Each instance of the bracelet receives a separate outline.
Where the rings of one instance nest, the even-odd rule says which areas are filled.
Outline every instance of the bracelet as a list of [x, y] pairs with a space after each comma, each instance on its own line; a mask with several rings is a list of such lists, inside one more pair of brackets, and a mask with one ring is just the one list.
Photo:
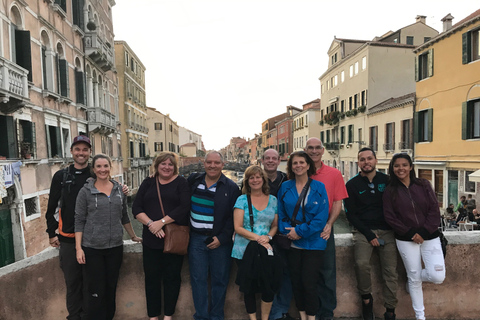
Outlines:
[[146, 225], [148, 228], [150, 224], [153, 223], [153, 220], [149, 220]]

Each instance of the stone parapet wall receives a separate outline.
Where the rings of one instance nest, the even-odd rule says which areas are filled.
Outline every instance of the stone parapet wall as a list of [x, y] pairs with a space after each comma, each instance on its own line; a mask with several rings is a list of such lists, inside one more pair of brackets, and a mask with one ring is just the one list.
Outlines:
[[[59, 264], [57, 249], [50, 248], [39, 254], [0, 269], [0, 320], [13, 319], [66, 319], [64, 279]], [[424, 298], [428, 319], [479, 319], [480, 305], [477, 299], [480, 285], [477, 281], [480, 276], [480, 254], [480, 231], [456, 232], [445, 232], [449, 243], [446, 261], [447, 276], [443, 285], [424, 284]], [[147, 318], [145, 305], [144, 278], [142, 266], [141, 245], [126, 241], [125, 253], [118, 286], [116, 320], [138, 320]], [[360, 317], [360, 298], [357, 292], [355, 274], [353, 268], [353, 251], [351, 234], [336, 235], [337, 275], [337, 292], [338, 306], [335, 312], [337, 318]], [[228, 289], [225, 310], [227, 319], [247, 319], [242, 296], [234, 282], [237, 267], [233, 263], [231, 279]], [[182, 285], [175, 315], [176, 319], [192, 319], [194, 309], [191, 294], [187, 257], [182, 268]], [[399, 279], [397, 319], [414, 319], [410, 296], [405, 292], [406, 273], [400, 258], [398, 258]], [[378, 267], [373, 267], [373, 294], [375, 301], [374, 310], [377, 317], [383, 317], [384, 310]], [[297, 314], [292, 303], [291, 313]], [[378, 263], [378, 258], [374, 256], [373, 261]]]

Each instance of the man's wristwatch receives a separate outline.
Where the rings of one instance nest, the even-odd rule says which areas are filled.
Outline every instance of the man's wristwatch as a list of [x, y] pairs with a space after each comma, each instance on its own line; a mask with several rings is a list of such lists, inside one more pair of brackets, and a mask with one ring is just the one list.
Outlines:
[[161, 221], [165, 226], [166, 223], [165, 219], [163, 219], [162, 217]]

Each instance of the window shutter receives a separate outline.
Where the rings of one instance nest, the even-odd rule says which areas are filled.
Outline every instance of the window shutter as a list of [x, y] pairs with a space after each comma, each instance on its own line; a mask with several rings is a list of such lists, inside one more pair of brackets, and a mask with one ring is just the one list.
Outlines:
[[17, 148], [16, 138], [15, 121], [12, 116], [0, 116], [0, 135], [7, 138], [0, 145], [0, 155], [9, 158], [16, 158], [17, 154], [18, 146]]
[[462, 140], [467, 140], [468, 138], [468, 106], [467, 102], [462, 102], [462, 129], [461, 127], [462, 133]]
[[57, 127], [55, 127], [55, 133], [56, 139], [55, 144], [56, 148], [56, 152], [54, 155], [54, 156], [56, 155], [61, 158], [63, 158], [62, 146], [61, 139], [61, 128]]
[[462, 34], [462, 64], [466, 64], [470, 62], [471, 60], [471, 33], [469, 32], [467, 32]]
[[434, 73], [434, 52], [433, 48], [428, 50], [428, 77], [432, 77]]
[[36, 158], [37, 158], [37, 154], [36, 139], [36, 131], [35, 122], [31, 122], [32, 138], [32, 149], [33, 157]]
[[420, 128], [419, 117], [419, 112], [415, 112], [414, 115], [413, 122], [414, 126], [413, 131], [414, 138], [414, 142], [417, 143], [420, 141], [419, 136], [420, 132], [421, 132]]
[[69, 97], [69, 81], [68, 70], [69, 66], [67, 61], [63, 59], [59, 59], [59, 71], [60, 85], [60, 89], [59, 93], [64, 97]]
[[76, 101], [77, 103], [86, 105], [85, 100], [86, 102], [85, 95], [85, 80], [84, 73], [81, 71], [75, 70], [75, 79], [76, 97]]
[[413, 144], [412, 142], [414, 138], [413, 135], [413, 119], [410, 119], [409, 122], [409, 131], [408, 135], [409, 133], [408, 147], [409, 149], [413, 149]]
[[419, 58], [418, 54], [415, 58], [415, 81], [418, 82], [419, 80]]
[[395, 150], [395, 122], [393, 122], [392, 125], [392, 140], [391, 142], [392, 150]]
[[55, 56], [55, 67], [56, 71], [57, 89], [57, 93], [61, 94], [61, 89], [60, 74], [59, 57], [57, 53]]
[[428, 118], [428, 140], [429, 142], [433, 141], [433, 109], [429, 109], [426, 111]]
[[83, 10], [84, 4], [84, 0], [73, 0], [72, 3], [73, 23], [78, 26], [83, 30], [84, 28], [84, 14]]
[[16, 63], [20, 66], [29, 71], [27, 78], [31, 83], [32, 79], [32, 71], [31, 52], [31, 48], [30, 31], [26, 30], [15, 30], [15, 47]]

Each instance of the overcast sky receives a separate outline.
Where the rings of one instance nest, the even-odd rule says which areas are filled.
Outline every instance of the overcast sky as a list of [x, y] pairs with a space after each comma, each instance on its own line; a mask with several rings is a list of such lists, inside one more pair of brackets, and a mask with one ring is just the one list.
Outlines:
[[261, 122], [286, 111], [286, 106], [291, 105], [300, 108], [306, 103], [320, 97], [320, 84], [318, 78], [326, 70], [328, 63], [327, 51], [334, 37], [367, 40], [414, 23], [417, 15], [427, 16], [426, 24], [442, 32], [441, 19], [450, 12], [454, 17], [453, 24], [480, 8], [480, 2], [476, 0], [447, 1], [439, 0], [368, 1], [348, 0], [338, 1], [312, 0], [117, 0], [113, 12], [115, 40], [125, 40], [146, 67], [146, 91], [147, 105], [167, 114], [180, 125], [200, 134], [207, 149], [219, 149], [227, 145], [231, 137], [239, 136], [248, 139], [261, 131]]

